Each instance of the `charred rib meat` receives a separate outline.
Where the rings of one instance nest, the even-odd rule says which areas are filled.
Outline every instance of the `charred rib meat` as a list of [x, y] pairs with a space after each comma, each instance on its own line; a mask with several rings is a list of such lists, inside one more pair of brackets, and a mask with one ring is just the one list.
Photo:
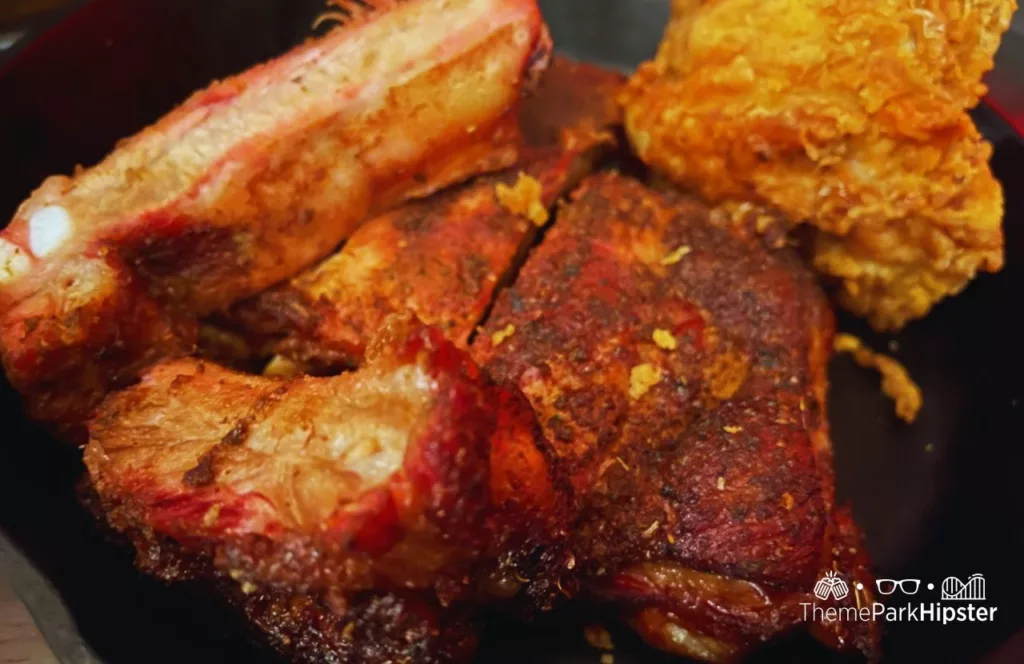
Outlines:
[[213, 555], [217, 567], [239, 582], [262, 583], [292, 591], [327, 589], [334, 591], [432, 589], [447, 601], [477, 592], [479, 584], [500, 575], [543, 577], [532, 567], [557, 554], [553, 539], [565, 517], [544, 445], [527, 402], [517, 393], [491, 384], [470, 359], [435, 331], [400, 318], [392, 321], [369, 353], [366, 367], [355, 373], [327, 379], [305, 378], [283, 381], [238, 374], [195, 360], [166, 361], [147, 372], [140, 384], [107, 398], [91, 426], [86, 463], [111, 525], [135, 537], [171, 538], [189, 552]]
[[412, 310], [423, 322], [441, 327], [448, 338], [463, 348], [490, 306], [495, 294], [533, 241], [538, 227], [547, 223], [549, 209], [590, 171], [603, 147], [615, 142], [609, 130], [620, 120], [615, 97], [624, 77], [608, 70], [556, 57], [535, 94], [525, 101], [520, 116], [525, 146], [519, 165], [501, 174], [479, 178], [472, 183], [410, 204], [369, 221], [353, 235], [338, 253], [286, 283], [232, 307], [222, 323], [237, 331], [255, 348], [265, 348], [310, 371], [329, 371], [359, 365], [366, 347], [385, 317], [393, 313]]
[[[832, 314], [810, 275], [788, 251], [768, 251], [759, 240], [731, 235], [704, 206], [679, 195], [658, 195], [621, 176], [603, 173], [586, 181], [523, 269], [515, 286], [501, 295], [492, 316], [474, 346], [475, 356], [493, 377], [517, 384], [530, 400], [575, 492], [576, 520], [569, 526], [584, 592], [619, 603], [648, 641], [684, 655], [716, 661], [731, 658], [801, 621], [799, 608], [821, 570], [832, 568], [834, 552], [855, 545], [856, 531], [840, 536], [834, 510], [830, 443], [824, 413], [827, 362], [832, 336]], [[871, 651], [873, 635], [838, 634]], [[843, 568], [865, 574], [863, 564]]]
[[155, 359], [192, 347], [195, 320], [284, 279], [329, 253], [368, 215], [475, 174], [509, 165], [517, 159], [517, 111], [520, 95], [545, 65], [551, 44], [534, 0], [381, 0], [376, 10], [275, 60], [201, 91], [153, 126], [121, 144], [105, 161], [72, 177], [51, 177], [22, 205], [0, 239], [0, 347], [7, 376], [24, 395], [34, 417], [59, 424], [79, 423], [108, 390], [130, 380]]

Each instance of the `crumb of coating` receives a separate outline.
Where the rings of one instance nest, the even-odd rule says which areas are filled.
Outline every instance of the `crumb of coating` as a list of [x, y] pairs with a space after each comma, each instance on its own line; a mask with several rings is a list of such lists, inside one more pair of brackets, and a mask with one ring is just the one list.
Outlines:
[[542, 200], [542, 185], [538, 180], [521, 171], [515, 184], [511, 187], [502, 183], [496, 185], [495, 192], [500, 204], [509, 211], [529, 220], [539, 227], [543, 226], [549, 219], [549, 213]]
[[638, 400], [643, 396], [655, 385], [662, 379], [662, 371], [657, 367], [649, 363], [645, 363], [632, 368], [630, 376], [630, 382], [629, 395], [631, 399]]
[[514, 324], [510, 324], [493, 334], [491, 340], [494, 347], [499, 346], [516, 332], [516, 328]]
[[883, 354], [875, 352], [866, 347], [862, 341], [853, 335], [838, 334], [833, 345], [837, 353], [850, 353], [857, 364], [863, 367], [877, 370], [882, 376], [881, 388], [884, 394], [894, 400], [897, 416], [909, 423], [914, 422], [919, 413], [923, 400], [920, 388], [913, 380], [904, 366], [896, 360]]
[[692, 248], [684, 245], [678, 248], [668, 255], [661, 260], [661, 266], [670, 266], [676, 264], [693, 251]]
[[677, 347], [677, 342], [674, 336], [669, 331], [662, 329], [656, 329], [653, 334], [653, 340], [658, 347], [664, 350], [675, 350]]
[[584, 630], [584, 637], [590, 646], [603, 650], [614, 650], [614, 645], [611, 635], [606, 628], [600, 625], [589, 625]]

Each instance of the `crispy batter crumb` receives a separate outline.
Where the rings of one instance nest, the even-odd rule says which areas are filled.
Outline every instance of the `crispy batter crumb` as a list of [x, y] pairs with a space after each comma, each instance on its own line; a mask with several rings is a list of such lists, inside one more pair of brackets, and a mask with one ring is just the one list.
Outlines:
[[666, 266], [670, 266], [677, 263], [692, 252], [692, 248], [688, 246], [684, 245], [681, 246], [661, 260], [661, 265]]
[[257, 587], [253, 582], [246, 581], [241, 584], [241, 589], [244, 594], [248, 595], [252, 594], [257, 591]]
[[712, 396], [723, 401], [731, 398], [741, 388], [748, 378], [750, 366], [750, 357], [740, 352], [730, 349], [716, 355], [710, 364], [704, 369], [703, 374], [708, 385], [708, 389]]
[[668, 330], [660, 329], [656, 329], [653, 334], [653, 340], [658, 347], [664, 350], [675, 350], [677, 347], [677, 342], [674, 336]]
[[500, 182], [495, 189], [496, 195], [501, 205], [511, 212], [530, 220], [538, 227], [542, 226], [549, 220], [549, 213], [542, 201], [542, 186], [539, 181], [525, 173], [520, 172], [515, 185], [511, 187]]
[[355, 630], [355, 626], [354, 622], [350, 622], [345, 625], [342, 631], [343, 638], [347, 639], [351, 638]]
[[650, 538], [656, 532], [660, 525], [660, 522], [656, 520], [647, 527], [642, 533], [642, 537], [646, 538]]
[[221, 510], [221, 504], [215, 504], [209, 508], [203, 517], [203, 525], [206, 527], [211, 527], [215, 525], [219, 518]]
[[716, 488], [720, 491], [724, 490], [725, 486], [725, 479], [722, 475], [717, 478], [716, 484]]
[[768, 230], [775, 222], [774, 218], [765, 214], [759, 214], [755, 221], [755, 229], [760, 234], [765, 234]]
[[733, 434], [739, 433], [739, 432], [743, 431], [743, 427], [735, 425], [727, 425], [722, 428], [726, 433]]
[[492, 344], [496, 347], [500, 345], [514, 334], [516, 330], [515, 325], [509, 324], [503, 329], [496, 332], [492, 335]]
[[275, 355], [268, 363], [263, 371], [263, 375], [267, 377], [280, 378], [293, 378], [306, 373], [306, 368], [299, 363], [280, 355]]
[[866, 347], [860, 339], [850, 334], [838, 334], [833, 345], [837, 353], [850, 353], [859, 366], [877, 370], [882, 376], [881, 390], [894, 401], [897, 416], [909, 423], [914, 422], [924, 401], [919, 387], [912, 379], [904, 366], [895, 359], [873, 351]]
[[584, 637], [590, 646], [604, 650], [614, 650], [614, 645], [611, 636], [607, 629], [600, 625], [591, 625], [584, 628]]
[[662, 371], [657, 367], [649, 363], [645, 363], [631, 368], [629, 395], [635, 401], [643, 396], [655, 385], [662, 379]]
[[793, 496], [789, 492], [785, 492], [782, 496], [782, 505], [787, 511], [792, 510], [795, 505], [795, 500]]
[[600, 656], [600, 664], [614, 664], [614, 655], [610, 653], [606, 653]]

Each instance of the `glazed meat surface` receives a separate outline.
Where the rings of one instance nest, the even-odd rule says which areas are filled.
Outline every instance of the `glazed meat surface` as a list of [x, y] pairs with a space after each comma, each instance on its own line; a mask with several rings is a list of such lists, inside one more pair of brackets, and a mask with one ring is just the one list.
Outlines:
[[371, 589], [430, 589], [448, 601], [478, 592], [480, 584], [506, 576], [544, 579], [535, 567], [559, 556], [553, 538], [565, 513], [555, 487], [547, 449], [524, 397], [490, 383], [471, 360], [434, 330], [400, 317], [391, 321], [369, 352], [365, 368], [336, 378], [278, 380], [239, 374], [194, 359], [160, 363], [144, 375], [141, 384], [108, 397], [91, 426], [85, 462], [110, 524], [136, 539], [171, 538], [189, 552], [212, 555], [218, 568], [240, 583], [261, 583], [291, 591], [329, 589], [337, 593]]
[[410, 310], [426, 323], [439, 326], [450, 340], [463, 348], [489, 308], [496, 292], [533, 242], [538, 228], [546, 224], [555, 202], [592, 169], [599, 154], [615, 140], [610, 131], [621, 119], [615, 96], [625, 80], [619, 73], [557, 57], [540, 83], [537, 92], [524, 102], [520, 117], [525, 146], [519, 165], [501, 174], [478, 178], [473, 183], [446, 191], [375, 218], [358, 230], [337, 254], [283, 284], [233, 307], [220, 323], [238, 332], [258, 354], [265, 348], [310, 371], [329, 371], [360, 364], [366, 345], [388, 314]]
[[1016, 5], [1014, 0], [888, 0], [884, 2], [857, 0], [794, 2], [787, 0], [673, 0], [673, 16], [656, 59], [640, 67], [625, 95], [627, 133], [640, 158], [657, 170], [713, 202], [751, 203], [774, 206], [794, 221], [814, 227], [812, 250], [814, 267], [838, 283], [841, 302], [880, 329], [895, 329], [926, 314], [936, 302], [963, 289], [978, 271], [998, 271], [1003, 265], [1003, 196], [988, 164], [992, 151], [966, 114], [986, 90], [980, 79], [993, 65], [993, 57]]
[[520, 97], [545, 66], [551, 45], [534, 0], [409, 0], [374, 3], [377, 9], [273, 61], [204, 89], [156, 124], [118, 146], [103, 162], [72, 177], [51, 177], [22, 205], [0, 239], [0, 342], [5, 370], [35, 417], [59, 424], [78, 423], [109, 389], [131, 380], [153, 360], [193, 346], [194, 320], [254, 294], [326, 256], [368, 215], [478, 173], [510, 165], [517, 157], [517, 109]]
[[[576, 571], [584, 593], [619, 603], [649, 641], [684, 655], [715, 661], [731, 658], [803, 620], [799, 607], [822, 570], [831, 568], [837, 541], [856, 547], [856, 531], [840, 533], [834, 514], [831, 452], [825, 417], [826, 362], [831, 348], [832, 313], [812, 277], [789, 250], [768, 250], [758, 237], [740, 233], [730, 220], [679, 194], [659, 195], [620, 175], [604, 174], [588, 178], [525, 264], [514, 287], [501, 294], [492, 315], [473, 347], [475, 357], [496, 380], [514, 382], [528, 396], [574, 492], [575, 519], [570, 526]], [[873, 635], [850, 634], [840, 624], [833, 636], [871, 651]], [[865, 575], [862, 561], [842, 569]]]

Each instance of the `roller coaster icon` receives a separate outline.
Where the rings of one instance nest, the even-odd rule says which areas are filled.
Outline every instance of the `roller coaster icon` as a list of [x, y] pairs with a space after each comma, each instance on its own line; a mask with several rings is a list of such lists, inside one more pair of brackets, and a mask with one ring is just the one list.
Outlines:
[[941, 599], [952, 601], [984, 601], [986, 598], [986, 584], [983, 575], [979, 574], [974, 574], [967, 581], [962, 581], [956, 577], [947, 577], [943, 582], [941, 586]]

